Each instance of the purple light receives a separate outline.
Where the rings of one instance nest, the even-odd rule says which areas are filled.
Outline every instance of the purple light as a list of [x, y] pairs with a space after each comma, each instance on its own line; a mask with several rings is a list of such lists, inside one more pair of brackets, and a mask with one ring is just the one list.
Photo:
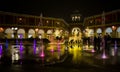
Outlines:
[[19, 48], [20, 52], [20, 58], [22, 58], [22, 50], [23, 52], [22, 43], [22, 35], [20, 35], [20, 40], [21, 38], [20, 43], [20, 50]]
[[2, 45], [0, 45], [0, 59], [2, 55]]
[[115, 40], [115, 49], [117, 49], [117, 42]]
[[34, 44], [33, 42], [34, 46], [33, 44], [34, 54], [36, 54], [36, 40], [34, 38]]

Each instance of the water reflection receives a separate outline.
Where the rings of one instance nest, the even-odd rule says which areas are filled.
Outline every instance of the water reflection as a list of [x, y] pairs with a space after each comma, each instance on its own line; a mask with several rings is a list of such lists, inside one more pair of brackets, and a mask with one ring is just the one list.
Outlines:
[[79, 63], [81, 61], [82, 55], [82, 48], [80, 47], [77, 46], [79, 45], [74, 45], [73, 48], [69, 48], [69, 53], [73, 55], [72, 60], [74, 63]]
[[[52, 64], [50, 63], [60, 62], [63, 58], [64, 60], [65, 54], [65, 45], [63, 44], [56, 44], [58, 43], [54, 44], [47, 44], [47, 45], [40, 43], [32, 44], [28, 44], [26, 45], [22, 43], [22, 41], [19, 42], [21, 43], [17, 43], [17, 45], [10, 45], [9, 50], [10, 53], [9, 54], [11, 55], [12, 63], [21, 63], [19, 62], [24, 61], [23, 64], [27, 61], [31, 61], [32, 59], [35, 63], [46, 64]], [[34, 48], [35, 47], [37, 48]]]
[[3, 48], [1, 44], [0, 45], [0, 58], [1, 60]]
[[[95, 51], [97, 52], [92, 52], [92, 51], [94, 47], [95, 46], [88, 45], [88, 43], [86, 47], [86, 45], [84, 45], [77, 43], [69, 44], [65, 44], [68, 46], [66, 46], [62, 43], [56, 42], [58, 43], [51, 43], [45, 44], [40, 42], [42, 41], [36, 42], [35, 38], [31, 43], [23, 44], [22, 42], [22, 38], [20, 41], [16, 40], [16, 44], [9, 43], [7, 53], [11, 58], [11, 59], [13, 63], [17, 61], [17, 62], [22, 61], [23, 61], [23, 64], [25, 63], [24, 61], [28, 62], [28, 61], [34, 61], [34, 63], [37, 63], [42, 65], [47, 64], [53, 64], [59, 62], [63, 62], [64, 58], [65, 60], [66, 55], [70, 55], [71, 56], [67, 59], [70, 59], [71, 63], [75, 64], [79, 64], [83, 63], [92, 64], [90, 65], [95, 64], [99, 65], [102, 64], [115, 64], [120, 63], [120, 59], [119, 54], [120, 52], [118, 46], [117, 48], [117, 44], [115, 41], [115, 45], [112, 47], [111, 47], [109, 52], [107, 52], [107, 56], [109, 56], [109, 58], [105, 58], [105, 59], [101, 57], [103, 55], [103, 51], [99, 52]], [[5, 47], [7, 46], [1, 45], [0, 45], [0, 56], [2, 56], [4, 46]], [[115, 50], [116, 48], [116, 52]], [[85, 47], [87, 48], [84, 48]], [[33, 62], [30, 62], [31, 63]]]
[[64, 50], [65, 46], [66, 45], [61, 44], [57, 45], [59, 44], [49, 44], [48, 49], [47, 47], [47, 51], [48, 55], [47, 53], [48, 57], [47, 61], [51, 61], [54, 60], [52, 61], [56, 60], [54, 61], [62, 59], [62, 57], [65, 53], [65, 48]]

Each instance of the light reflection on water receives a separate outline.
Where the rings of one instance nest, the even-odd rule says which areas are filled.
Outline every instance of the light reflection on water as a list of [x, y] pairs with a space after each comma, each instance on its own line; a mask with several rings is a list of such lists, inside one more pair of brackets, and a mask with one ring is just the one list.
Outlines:
[[84, 62], [87, 61], [87, 63], [92, 61], [90, 59], [86, 59], [87, 56], [88, 58], [92, 56], [92, 54], [86, 53], [84, 52], [82, 47], [80, 46], [78, 46], [78, 44], [73, 45], [75, 46], [69, 47], [69, 54], [73, 55], [72, 56], [72, 63], [77, 64], [81, 64], [84, 60]]
[[[33, 45], [30, 44], [25, 46], [20, 46], [23, 47], [23, 51], [22, 54], [23, 58], [26, 58], [27, 55], [27, 58], [32, 59], [34, 59], [36, 62], [45, 64], [48, 63], [48, 64], [51, 63], [60, 62], [63, 58], [64, 60], [64, 58], [66, 54], [66, 46], [63, 44], [50, 44], [46, 45], [43, 47], [42, 48], [44, 48], [45, 57], [44, 55], [44, 57], [40, 57], [39, 55], [41, 52], [41, 46], [42, 45], [37, 44], [33, 46]], [[90, 52], [86, 52], [82, 47], [84, 47], [77, 44], [73, 44], [75, 45], [68, 46], [67, 48], [69, 55], [72, 55], [71, 62], [75, 64], [82, 64], [80, 63], [85, 62], [91, 64], [101, 64], [99, 63], [104, 64], [115, 64], [120, 63], [120, 57], [115, 55], [116, 56], [112, 56], [111, 54], [109, 54], [109, 58], [105, 60], [102, 59], [98, 56], [102, 54], [103, 53], [99, 53], [95, 52], [93, 53], [89, 51]], [[10, 52], [13, 46], [9, 45], [9, 50]], [[21, 58], [15, 58], [13, 59], [17, 59], [17, 60]], [[13, 56], [16, 57], [21, 57], [19, 56]], [[11, 54], [13, 53], [9, 52], [7, 52]], [[35, 46], [36, 48], [32, 48]], [[98, 57], [100, 58], [96, 58], [96, 56]], [[15, 49], [18, 50], [20, 49]], [[110, 53], [112, 50], [111, 48], [111, 50]], [[34, 50], [36, 49], [36, 51]], [[18, 51], [17, 53], [19, 53]], [[36, 52], [36, 54], [34, 53]]]
[[[28, 45], [22, 45], [21, 42], [19, 46], [19, 44], [15, 45], [9, 45], [8, 52], [9, 54], [7, 55], [11, 56], [12, 62], [14, 62], [12, 63], [17, 62], [21, 60], [33, 60], [37, 62], [38, 63], [42, 63], [44, 64], [49, 63], [47, 64], [55, 62], [60, 62], [63, 58], [64, 60], [65, 54], [65, 45], [63, 44], [48, 44], [47, 46], [43, 45], [36, 44], [36, 47], [35, 44], [31, 45], [30, 44]], [[21, 52], [20, 48], [22, 48], [22, 52]], [[22, 54], [22, 59], [21, 57]]]
[[82, 56], [82, 52], [80, 48], [76, 47], [74, 48], [70, 49], [72, 48], [69, 49], [69, 53], [73, 55], [72, 59], [73, 63], [77, 63], [81, 61]]
[[[95, 52], [92, 52], [93, 49], [92, 48], [90, 52], [89, 48], [88, 50], [83, 50], [82, 47], [79, 47], [78, 44], [73, 44], [75, 45], [70, 45], [68, 49], [70, 55], [71, 53], [72, 57], [72, 63], [76, 64], [80, 64], [84, 62], [85, 63], [92, 65], [102, 65], [113, 64], [111, 65], [115, 64], [119, 64], [120, 62], [120, 58], [119, 54], [118, 56], [119, 52], [118, 50], [118, 54], [114, 55], [114, 56], [110, 54], [114, 53], [112, 51], [114, 50], [112, 50], [114, 47], [113, 48], [111, 47], [109, 52], [104, 53], [103, 51], [99, 52], [95, 51], [97, 52], [93, 51]], [[107, 57], [106, 58], [102, 58], [103, 54]]]

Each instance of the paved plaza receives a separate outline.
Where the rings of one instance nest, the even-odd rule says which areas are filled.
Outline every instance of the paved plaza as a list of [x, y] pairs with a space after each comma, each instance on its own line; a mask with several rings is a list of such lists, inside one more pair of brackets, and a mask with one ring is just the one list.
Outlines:
[[94, 52], [96, 53], [93, 53], [88, 51], [84, 51], [82, 52], [78, 50], [76, 52], [77, 54], [72, 53], [68, 52], [67, 53], [65, 58], [64, 61], [51, 63], [52, 64], [45, 64], [31, 63], [34, 61], [27, 60], [30, 62], [26, 64], [0, 64], [0, 70], [1, 70], [0, 72], [67, 72], [65, 71], [70, 72], [118, 72], [120, 71], [119, 66], [120, 68], [120, 58], [119, 56], [115, 56], [105, 55], [107, 56], [106, 59], [103, 59], [101, 56], [103, 55], [99, 53]]

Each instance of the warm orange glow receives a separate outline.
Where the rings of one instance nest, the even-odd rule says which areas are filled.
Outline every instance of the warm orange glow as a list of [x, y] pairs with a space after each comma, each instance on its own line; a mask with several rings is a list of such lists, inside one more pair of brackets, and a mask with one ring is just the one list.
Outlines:
[[116, 30], [116, 26], [112, 26], [112, 30]]
[[22, 19], [23, 18], [19, 18], [20, 22]]
[[1, 26], [0, 28], [0, 32], [3, 32], [4, 30]]
[[38, 28], [36, 28], [35, 31], [38, 32]]

